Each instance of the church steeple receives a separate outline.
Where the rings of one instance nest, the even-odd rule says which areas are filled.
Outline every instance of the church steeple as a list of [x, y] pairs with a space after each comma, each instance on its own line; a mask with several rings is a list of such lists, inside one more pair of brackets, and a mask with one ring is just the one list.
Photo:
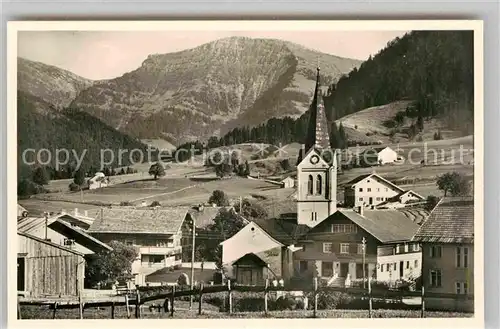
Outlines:
[[299, 155], [298, 163], [302, 160], [303, 156], [313, 147], [321, 149], [326, 149], [330, 148], [329, 135], [325, 110], [323, 101], [320, 78], [320, 69], [318, 64], [317, 73], [316, 84], [313, 99], [309, 111], [310, 114], [306, 134], [303, 152], [302, 150]]

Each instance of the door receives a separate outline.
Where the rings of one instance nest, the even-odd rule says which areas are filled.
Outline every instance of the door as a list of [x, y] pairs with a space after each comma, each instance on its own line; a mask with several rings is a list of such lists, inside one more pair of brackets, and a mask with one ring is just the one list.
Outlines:
[[373, 197], [369, 197], [369, 204], [372, 205], [373, 203]]
[[346, 278], [348, 273], [349, 267], [349, 263], [340, 263], [340, 275], [338, 276], [345, 278]]
[[25, 289], [25, 258], [23, 257], [17, 259], [17, 290], [20, 291], [24, 291]]
[[399, 275], [401, 279], [404, 275], [404, 262], [402, 261], [400, 261], [399, 266]]

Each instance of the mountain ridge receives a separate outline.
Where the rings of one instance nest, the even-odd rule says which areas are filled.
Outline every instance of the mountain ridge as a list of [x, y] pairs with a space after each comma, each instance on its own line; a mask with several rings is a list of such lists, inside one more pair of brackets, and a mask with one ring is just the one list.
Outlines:
[[197, 47], [167, 54], [151, 54], [142, 63], [140, 67], [117, 78], [94, 83], [91, 87], [81, 91], [70, 106], [88, 112], [119, 130], [125, 131], [138, 138], [157, 138], [171, 133], [180, 139], [202, 138], [215, 134], [222, 134], [232, 128], [246, 124], [257, 125], [273, 117], [288, 116], [299, 116], [307, 110], [315, 80], [318, 57], [322, 68], [322, 78], [327, 85], [361, 64], [361, 61], [318, 52], [290, 42], [276, 39], [258, 39], [242, 37], [230, 37], [203, 44]]

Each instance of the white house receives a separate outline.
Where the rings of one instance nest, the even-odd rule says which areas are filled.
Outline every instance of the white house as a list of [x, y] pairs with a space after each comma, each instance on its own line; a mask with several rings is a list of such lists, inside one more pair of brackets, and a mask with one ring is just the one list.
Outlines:
[[346, 207], [363, 206], [377, 206], [389, 202], [395, 202], [405, 204], [411, 200], [419, 201], [424, 199], [422, 196], [412, 191], [407, 191], [378, 175], [374, 173], [359, 176], [347, 183], [346, 182], [344, 193], [344, 203]]
[[295, 180], [294, 178], [289, 176], [281, 180], [282, 188], [294, 188], [295, 186]]
[[109, 185], [109, 178], [108, 178], [101, 172], [97, 172], [94, 177], [93, 177], [88, 181], [89, 189], [95, 189], [105, 187]]
[[398, 153], [389, 147], [380, 147], [378, 148], [370, 148], [363, 151], [360, 155], [360, 162], [364, 165], [373, 166], [396, 162], [398, 159]]

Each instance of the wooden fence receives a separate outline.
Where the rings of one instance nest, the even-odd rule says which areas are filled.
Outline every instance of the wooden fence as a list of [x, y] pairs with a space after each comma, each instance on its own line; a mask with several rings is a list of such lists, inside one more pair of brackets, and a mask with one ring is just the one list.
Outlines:
[[229, 305], [228, 310], [229, 314], [233, 313], [233, 292], [262, 292], [264, 299], [264, 312], [268, 314], [268, 298], [269, 292], [274, 292], [299, 291], [313, 293], [313, 317], [316, 317], [318, 308], [318, 296], [320, 292], [340, 292], [363, 298], [368, 299], [368, 316], [372, 317], [372, 299], [390, 299], [408, 297], [421, 297], [421, 317], [425, 317], [425, 298], [429, 298], [474, 299], [473, 295], [462, 295], [439, 293], [424, 293], [424, 287], [419, 291], [407, 291], [380, 289], [372, 289], [369, 281], [367, 289], [361, 288], [319, 287], [317, 278], [314, 278], [313, 285], [309, 288], [301, 288], [274, 286], [270, 285], [267, 279], [265, 286], [232, 285], [229, 280], [226, 285], [212, 285], [206, 286], [202, 283], [192, 290], [180, 290], [175, 286], [170, 286], [170, 292], [155, 292], [164, 287], [152, 287], [140, 289], [143, 293], [152, 291], [154, 295], [141, 297], [141, 293], [138, 289], [133, 295], [125, 295], [123, 301], [91, 301], [85, 302], [81, 297], [77, 300], [61, 301], [48, 300], [40, 301], [22, 301], [18, 299], [18, 318], [20, 318], [20, 305], [48, 305], [53, 312], [53, 318], [55, 318], [58, 309], [79, 309], [80, 317], [82, 320], [85, 308], [107, 307], [111, 307], [110, 318], [115, 319], [115, 306], [126, 306], [127, 312], [127, 318], [131, 318], [130, 307], [135, 307], [135, 318], [141, 318], [141, 306], [148, 302], [159, 300], [163, 300], [163, 308], [165, 313], [170, 312], [170, 316], [173, 317], [175, 312], [175, 298], [189, 296], [198, 296], [198, 314], [202, 314], [203, 296], [207, 294], [225, 292], [227, 292]]

